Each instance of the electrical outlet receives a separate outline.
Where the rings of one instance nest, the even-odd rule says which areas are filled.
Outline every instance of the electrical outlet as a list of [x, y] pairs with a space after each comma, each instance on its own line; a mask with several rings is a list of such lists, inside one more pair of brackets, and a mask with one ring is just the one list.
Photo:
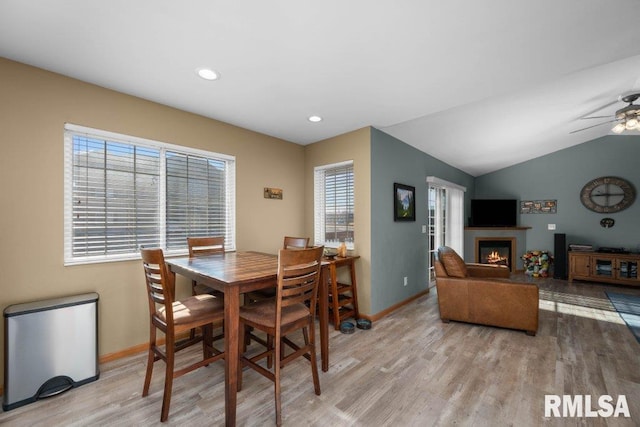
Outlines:
[[426, 225], [422, 225], [422, 232], [424, 235], [427, 231], [427, 227]]
[[548, 224], [548, 230], [556, 230], [556, 224]]
[[406, 286], [407, 286], [408, 282], [408, 278], [405, 276], [403, 281], [403, 285]]

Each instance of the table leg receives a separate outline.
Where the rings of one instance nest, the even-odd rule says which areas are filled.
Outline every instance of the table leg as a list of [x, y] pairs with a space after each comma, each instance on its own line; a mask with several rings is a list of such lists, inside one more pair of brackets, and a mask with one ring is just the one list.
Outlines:
[[357, 292], [356, 273], [355, 268], [354, 259], [351, 259], [349, 263], [350, 273], [351, 285], [351, 289], [353, 301], [354, 315], [354, 319], [357, 321], [359, 318], [359, 313], [357, 296]]
[[323, 372], [327, 372], [329, 363], [328, 325], [329, 321], [328, 308], [328, 292], [327, 288], [328, 284], [328, 267], [324, 266], [321, 270], [319, 293], [318, 297], [319, 299], [320, 334], [321, 350], [321, 366]]
[[332, 298], [332, 307], [333, 321], [335, 330], [340, 330], [340, 305], [339, 307], [340, 300], [338, 292], [337, 273], [337, 267], [335, 262], [330, 263], [330, 282]]
[[224, 296], [225, 312], [224, 322], [225, 336], [225, 426], [236, 426], [237, 385], [239, 346], [239, 302], [240, 298], [239, 287], [226, 287]]

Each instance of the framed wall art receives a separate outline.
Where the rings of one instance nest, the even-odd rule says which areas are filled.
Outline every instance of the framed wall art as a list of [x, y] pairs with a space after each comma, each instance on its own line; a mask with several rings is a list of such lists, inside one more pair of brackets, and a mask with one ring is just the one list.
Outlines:
[[282, 200], [283, 198], [283, 190], [278, 188], [273, 188], [265, 187], [264, 190], [264, 198]]
[[396, 183], [394, 183], [394, 221], [415, 221], [415, 187]]
[[520, 201], [520, 214], [553, 214], [557, 213], [557, 200], [529, 200], [525, 201]]

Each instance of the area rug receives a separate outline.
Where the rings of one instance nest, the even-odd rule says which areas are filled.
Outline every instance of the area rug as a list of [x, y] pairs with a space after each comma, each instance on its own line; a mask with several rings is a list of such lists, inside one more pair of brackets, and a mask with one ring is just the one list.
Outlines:
[[640, 297], [629, 295], [610, 292], [605, 292], [613, 305], [621, 317], [626, 323], [640, 344]]

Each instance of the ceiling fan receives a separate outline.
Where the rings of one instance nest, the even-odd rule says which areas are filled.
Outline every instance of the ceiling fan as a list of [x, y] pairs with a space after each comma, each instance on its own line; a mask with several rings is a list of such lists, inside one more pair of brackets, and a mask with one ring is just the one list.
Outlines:
[[582, 119], [610, 118], [610, 120], [569, 132], [572, 134], [609, 123], [618, 122], [611, 130], [615, 133], [619, 134], [626, 130], [640, 130], [640, 106], [632, 103], [640, 98], [640, 93], [635, 93], [624, 96], [618, 100], [628, 103], [627, 106], [616, 111], [613, 119], [609, 116], [599, 116], [583, 117]]

